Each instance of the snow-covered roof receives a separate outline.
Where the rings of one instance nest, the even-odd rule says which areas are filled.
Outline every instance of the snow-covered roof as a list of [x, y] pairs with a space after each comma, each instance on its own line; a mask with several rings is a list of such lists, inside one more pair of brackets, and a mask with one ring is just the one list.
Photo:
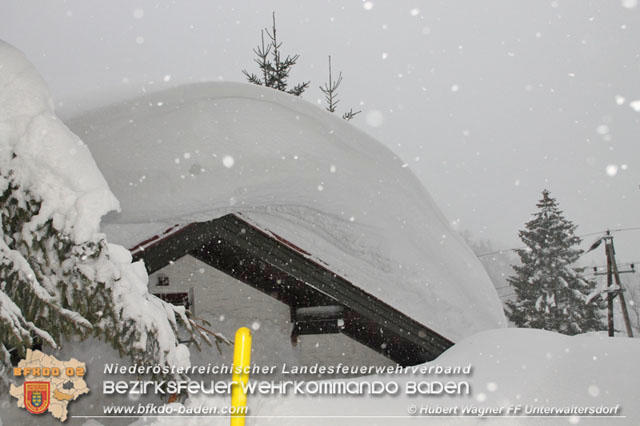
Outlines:
[[209, 220], [235, 211], [307, 251], [353, 283], [454, 341], [483, 329], [503, 327], [506, 323], [498, 296], [480, 263], [458, 234], [449, 227], [447, 221], [411, 170], [386, 147], [345, 121], [301, 99], [270, 89], [239, 83], [200, 83], [165, 90], [91, 112], [68, 122], [71, 128], [88, 144], [95, 159], [121, 204], [121, 213], [108, 215], [102, 223], [109, 240], [131, 247], [173, 225]]

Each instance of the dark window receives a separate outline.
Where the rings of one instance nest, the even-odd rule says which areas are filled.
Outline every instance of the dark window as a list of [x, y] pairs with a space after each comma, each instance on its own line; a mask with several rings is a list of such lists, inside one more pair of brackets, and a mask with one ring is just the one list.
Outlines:
[[189, 293], [185, 292], [177, 292], [175, 293], [154, 293], [154, 297], [155, 296], [168, 303], [170, 303], [176, 306], [184, 306], [188, 310], [190, 309], [191, 305]]

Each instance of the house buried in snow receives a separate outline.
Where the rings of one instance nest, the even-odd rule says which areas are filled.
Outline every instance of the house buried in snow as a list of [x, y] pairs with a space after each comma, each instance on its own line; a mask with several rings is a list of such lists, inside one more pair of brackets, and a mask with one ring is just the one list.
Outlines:
[[[423, 186], [404, 163], [383, 145], [344, 121], [296, 97], [262, 87], [231, 83], [204, 83], [172, 88], [92, 112], [70, 121], [69, 125], [87, 144], [121, 206], [121, 212], [104, 217], [102, 227], [109, 241], [130, 247], [136, 259], [144, 260], [149, 274], [149, 290], [170, 302], [188, 305], [196, 317], [209, 321], [211, 328], [230, 336], [240, 325], [254, 328], [253, 362], [260, 363], [286, 362], [290, 364], [339, 363], [355, 365], [414, 364], [435, 358], [455, 341], [483, 330], [507, 325], [497, 293], [476, 257], [447, 222]], [[194, 364], [220, 357], [215, 349], [193, 354]], [[231, 349], [223, 349], [222, 359], [230, 359]]]
[[[150, 281], [154, 293], [168, 302], [185, 305], [197, 315], [199, 310], [208, 310], [207, 303], [200, 305], [201, 295], [196, 298], [193, 285], [182, 281], [176, 284], [167, 267], [185, 256], [190, 256], [227, 275], [229, 278], [219, 276], [207, 283], [212, 294], [224, 292], [222, 281], [230, 281], [232, 286], [247, 285], [285, 304], [289, 310], [292, 345], [297, 344], [299, 336], [341, 333], [401, 365], [413, 365], [434, 359], [452, 345], [452, 342], [354, 285], [311, 258], [309, 253], [280, 237], [249, 222], [240, 215], [229, 214], [218, 219], [169, 228], [164, 234], [145, 241], [131, 249], [134, 259], [144, 260], [148, 271], [154, 279]], [[269, 315], [277, 315], [283, 310], [273, 309]], [[230, 288], [230, 292], [237, 292], [238, 288]], [[197, 291], [207, 292], [207, 287]]]

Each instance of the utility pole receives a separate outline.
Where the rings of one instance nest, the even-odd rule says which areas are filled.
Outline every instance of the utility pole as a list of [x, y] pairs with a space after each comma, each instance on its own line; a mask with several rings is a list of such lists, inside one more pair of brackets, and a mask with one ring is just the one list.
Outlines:
[[[614, 337], [614, 318], [613, 303], [615, 296], [619, 297], [626, 330], [628, 336], [633, 338], [633, 334], [631, 326], [621, 281], [620, 276], [621, 273], [631, 273], [635, 272], [634, 270], [626, 271], [619, 271], [616, 263], [613, 237], [609, 230], [604, 238], [605, 242], [605, 248], [607, 259], [607, 297], [608, 319], [608, 336]], [[614, 278], [617, 288], [612, 290]]]
[[[612, 263], [610, 254], [609, 249], [609, 240], [605, 236], [605, 249], [607, 261], [607, 301], [608, 323], [608, 337], [614, 337], [614, 321], [613, 300], [615, 296], [611, 289], [612, 285]], [[609, 235], [609, 231], [607, 231], [607, 235]]]

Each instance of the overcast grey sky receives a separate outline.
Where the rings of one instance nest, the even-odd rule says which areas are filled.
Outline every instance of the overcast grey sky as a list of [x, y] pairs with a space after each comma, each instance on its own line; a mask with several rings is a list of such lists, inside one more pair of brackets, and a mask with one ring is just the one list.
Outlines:
[[[344, 71], [340, 106], [364, 110], [352, 123], [390, 147], [410, 165], [457, 228], [469, 230], [478, 238], [491, 239], [499, 248], [519, 245], [517, 232], [529, 218], [544, 187], [550, 189], [569, 218], [579, 225], [579, 235], [609, 228], [640, 227], [640, 115], [628, 103], [640, 99], [640, 7], [637, 0], [604, 0], [380, 1], [204, 1], [158, 2], [113, 0], [26, 1], [2, 0], [0, 7], [0, 37], [27, 53], [50, 85], [60, 115], [66, 119], [83, 110], [159, 88], [201, 80], [243, 81], [242, 68], [253, 69], [251, 49], [259, 42], [259, 29], [270, 24], [272, 10], [276, 12], [284, 52], [301, 54], [292, 82], [311, 78], [313, 86], [302, 97], [315, 103], [321, 96], [317, 86], [325, 80], [328, 53], [333, 57], [334, 70]], [[617, 253], [621, 261], [640, 260], [640, 231], [616, 234]]]

